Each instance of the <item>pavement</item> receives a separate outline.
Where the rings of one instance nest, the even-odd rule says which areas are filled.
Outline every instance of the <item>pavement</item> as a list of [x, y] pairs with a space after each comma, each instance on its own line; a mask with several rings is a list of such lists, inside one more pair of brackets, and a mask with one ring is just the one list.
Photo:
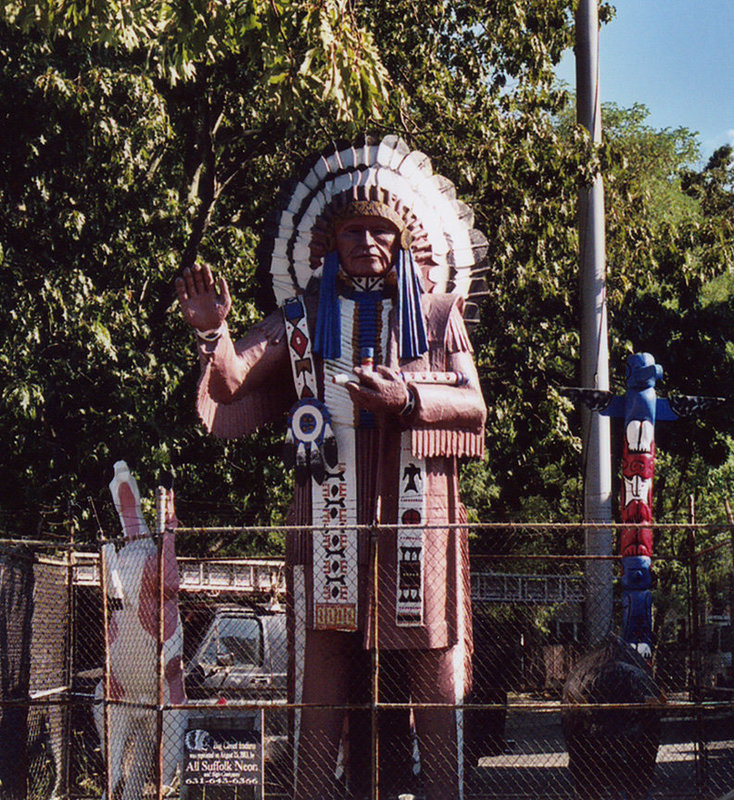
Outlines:
[[[494, 800], [515, 800], [572, 799], [574, 795], [568, 764], [568, 757], [561, 729], [560, 704], [544, 703], [538, 709], [529, 704], [509, 707], [505, 733], [506, 739], [515, 741], [510, 752], [480, 757], [469, 775], [467, 800], [483, 800], [490, 797]], [[662, 733], [650, 800], [734, 800], [734, 708], [717, 708], [701, 712], [700, 719], [688, 709], [680, 708], [670, 710], [662, 722]]]

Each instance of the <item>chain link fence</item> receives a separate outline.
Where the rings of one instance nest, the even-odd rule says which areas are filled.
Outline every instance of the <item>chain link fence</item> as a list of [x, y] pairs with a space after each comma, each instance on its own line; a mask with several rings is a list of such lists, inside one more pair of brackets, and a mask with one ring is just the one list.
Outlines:
[[[312, 548], [310, 530], [282, 529], [283, 556], [241, 559], [178, 559], [178, 581], [168, 574], [156, 537], [137, 542], [141, 557], [126, 558], [124, 541], [113, 542], [114, 570], [98, 553], [7, 542], [0, 550], [2, 619], [1, 629], [0, 776], [3, 798], [177, 797], [189, 800], [204, 798], [427, 798], [725, 798], [734, 789], [734, 687], [731, 649], [732, 545], [730, 528], [710, 526], [655, 526], [656, 556], [653, 562], [654, 649], [650, 667], [612, 639], [589, 643], [588, 631], [621, 630], [621, 603], [614, 556], [584, 556], [585, 527], [554, 525], [467, 525], [460, 528], [426, 529], [406, 540], [399, 529], [358, 529], [353, 563], [342, 563], [337, 540], [325, 551]], [[256, 531], [240, 529], [177, 530], [178, 552], [186, 552], [188, 537], [213, 536], [225, 547]], [[181, 664], [184, 696], [176, 689]]]
[[0, 785], [3, 799], [10, 800], [30, 798], [64, 797], [67, 792], [71, 752], [67, 744], [70, 735], [71, 621], [73, 614], [72, 572], [70, 552], [46, 552], [43, 547], [28, 544], [0, 543], [0, 729]]

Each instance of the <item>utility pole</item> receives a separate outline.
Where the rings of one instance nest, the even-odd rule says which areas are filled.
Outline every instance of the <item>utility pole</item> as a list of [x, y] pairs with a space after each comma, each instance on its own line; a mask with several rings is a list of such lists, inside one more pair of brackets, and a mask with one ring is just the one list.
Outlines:
[[[602, 175], [598, 174], [590, 185], [582, 187], [579, 192], [580, 291], [581, 315], [581, 387], [603, 390], [609, 389], [604, 200]], [[584, 482], [584, 522], [597, 524], [612, 523], [610, 421], [597, 412], [583, 409], [582, 413]], [[579, 0], [576, 16], [577, 121], [588, 130], [595, 145], [601, 143], [601, 111], [599, 89], [599, 28], [597, 0]], [[588, 560], [585, 572], [586, 596], [586, 628], [588, 645], [598, 644], [611, 630], [613, 573], [612, 560]], [[585, 538], [586, 554], [590, 556], [612, 556], [612, 528], [587, 528]]]

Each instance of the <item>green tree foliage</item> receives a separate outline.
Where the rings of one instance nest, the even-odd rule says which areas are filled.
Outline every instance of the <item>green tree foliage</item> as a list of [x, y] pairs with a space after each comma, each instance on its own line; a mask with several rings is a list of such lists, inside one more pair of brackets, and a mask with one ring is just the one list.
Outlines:
[[[385, 74], [369, 35], [337, 1], [318, 4], [266, 3], [257, 5], [258, 19], [243, 19], [243, 8], [214, 4], [215, 18], [197, 18], [179, 29], [164, 21], [172, 6], [138, 6], [132, 18], [126, 5], [115, 10], [61, 3], [5, 6], [0, 31], [3, 69], [0, 80], [3, 114], [2, 241], [2, 322], [3, 434], [10, 456], [1, 464], [3, 522], [7, 529], [27, 534], [59, 528], [71, 502], [77, 518], [90, 520], [89, 499], [110, 510], [104, 487], [113, 459], [126, 457], [151, 489], [157, 467], [175, 465], [184, 473], [183, 494], [200, 498], [211, 518], [229, 515], [243, 524], [281, 519], [286, 505], [276, 437], [265, 430], [254, 447], [241, 442], [222, 447], [203, 436], [191, 413], [195, 380], [190, 337], [170, 312], [172, 282], [182, 263], [192, 263], [200, 250], [237, 273], [233, 282], [243, 297], [236, 322], [244, 326], [255, 318], [251, 287], [255, 240], [249, 225], [258, 202], [273, 196], [278, 159], [288, 160], [287, 136], [314, 108], [349, 125], [375, 112], [385, 92]], [[227, 192], [237, 200], [211, 225], [219, 199]], [[196, 26], [206, 22], [207, 34], [197, 38]], [[161, 28], [149, 27], [149, 19], [161, 20]], [[260, 174], [276, 173], [263, 183]], [[277, 147], [286, 138], [285, 154]]]
[[[610, 366], [613, 389], [623, 393], [626, 358], [631, 352], [650, 351], [666, 369], [662, 392], [731, 396], [731, 323], [729, 297], [732, 235], [725, 208], [731, 209], [725, 153], [719, 153], [702, 173], [692, 169], [699, 156], [696, 136], [686, 129], [656, 131], [646, 124], [647, 110], [640, 105], [627, 110], [604, 106], [604, 144], [595, 152], [573, 121], [573, 107], [565, 106], [556, 114], [545, 140], [554, 142], [552, 149], [533, 148], [529, 182], [522, 184], [519, 164], [500, 190], [503, 234], [499, 242], [509, 253], [502, 272], [495, 276], [479, 335], [486, 395], [490, 403], [488, 470], [469, 465], [464, 475], [482, 519], [544, 520], [579, 519], [581, 512], [579, 416], [556, 392], [558, 385], [578, 383], [578, 281], [575, 195], [578, 185], [598, 168], [604, 175], [607, 213], [608, 297], [611, 353]], [[659, 451], [671, 455], [660, 463], [656, 493], [658, 520], [681, 519], [693, 480], [728, 460], [730, 415], [725, 412], [698, 421], [658, 426]], [[721, 501], [701, 485], [703, 518], [718, 519], [724, 511]], [[613, 424], [613, 453], [619, 453], [622, 430]], [[701, 202], [704, 185], [708, 196], [722, 199], [719, 204]], [[519, 235], [503, 227], [518, 222]], [[519, 161], [525, 150], [515, 147], [514, 154]], [[536, 195], [532, 183], [544, 188]]]
[[[11, 456], [0, 463], [0, 502], [4, 530], [28, 534], [57, 532], [70, 503], [84, 538], [96, 535], [88, 499], [93, 499], [105, 526], [113, 524], [106, 487], [113, 460], [126, 457], [149, 492], [161, 467], [176, 468], [182, 522], [270, 523], [287, 519], [289, 479], [280, 466], [280, 431], [273, 429], [238, 442], [221, 443], [204, 435], [193, 413], [196, 371], [192, 340], [172, 302], [172, 281], [182, 266], [204, 258], [227, 276], [236, 299], [231, 328], [241, 331], [259, 317], [255, 271], [257, 242], [280, 185], [311, 150], [362, 130], [399, 132], [453, 180], [489, 238], [488, 299], [473, 338], [489, 411], [486, 462], [465, 465], [464, 486], [474, 520], [578, 519], [580, 492], [578, 421], [556, 387], [575, 383], [578, 355], [576, 191], [598, 168], [606, 170], [609, 217], [610, 311], [615, 376], [629, 351], [648, 349], [665, 365], [679, 391], [712, 393], [708, 375], [726, 382], [731, 348], [719, 323], [730, 318], [729, 293], [722, 280], [732, 262], [720, 200], [731, 188], [731, 166], [723, 153], [712, 168], [678, 177], [696, 161], [695, 139], [686, 131], [655, 131], [646, 126], [644, 108], [608, 109], [607, 141], [597, 153], [569, 117], [567, 94], [553, 85], [553, 66], [573, 38], [573, 4], [568, 0], [493, 0], [348, 2], [344, 0], [130, 5], [27, 0], [4, 5], [0, 27], [0, 103], [4, 133], [0, 182], [2, 267], [0, 433]], [[699, 422], [694, 447], [706, 463], [728, 457], [728, 443]], [[236, 546], [269, 547], [262, 539]], [[204, 551], [213, 545], [202, 541], [189, 546]]]
[[[732, 215], [734, 196], [731, 192], [732, 161], [729, 147], [717, 152], [702, 171], [691, 169], [691, 135], [684, 131], [661, 131], [656, 136], [670, 153], [680, 152], [665, 172], [645, 170], [646, 177], [627, 189], [612, 211], [611, 248], [616, 257], [610, 270], [615, 301], [613, 325], [617, 353], [647, 350], [665, 367], [665, 379], [661, 389], [670, 393], [732, 396], [732, 352], [730, 334], [733, 308], [727, 287], [734, 262]], [[689, 480], [725, 463], [730, 454], [731, 416], [726, 409], [701, 420], [658, 425], [657, 438], [661, 450], [670, 452], [672, 474], [662, 471], [658, 483], [658, 515], [686, 513]], [[709, 502], [711, 518], [721, 519], [724, 511], [720, 501], [712, 497]], [[657, 191], [667, 197], [662, 207], [650, 191]], [[639, 228], [633, 232], [624, 220], [634, 218]], [[630, 252], [635, 256], [619, 269]], [[702, 192], [717, 199], [708, 203]], [[666, 164], [664, 155], [654, 163]], [[625, 212], [624, 203], [629, 201], [631, 208]], [[624, 282], [618, 276], [626, 271]]]
[[[398, 85], [392, 99], [397, 108], [389, 121], [433, 159], [435, 167], [455, 181], [460, 196], [474, 206], [478, 225], [489, 239], [488, 301], [482, 323], [474, 333], [484, 390], [489, 405], [488, 458], [484, 464], [467, 465], [464, 490], [477, 519], [502, 519], [552, 514], [543, 498], [545, 482], [561, 477], [571, 447], [571, 468], [576, 471], [573, 449], [575, 443], [559, 405], [548, 401], [548, 386], [563, 367], [573, 364], [576, 319], [569, 313], [565, 330], [558, 313], [557, 289], [575, 269], [571, 257], [575, 240], [573, 220], [577, 176], [583, 165], [578, 140], [564, 141], [553, 127], [551, 114], [563, 108], [565, 93], [554, 88], [552, 67], [572, 39], [573, 17], [570, 2], [511, 2], [424, 3], [418, 6], [397, 2], [388, 3], [391, 13], [375, 21], [376, 38], [383, 47], [383, 60]], [[533, 498], [532, 507], [522, 508], [525, 497]]]
[[347, 0], [323, 0], [317, 3], [300, 0], [237, 0], [231, 3], [194, 2], [174, 3], [164, 0], [148, 0], [134, 4], [104, 1], [92, 4], [73, 0], [19, 0], [3, 4], [3, 19], [25, 32], [40, 31], [53, 39], [64, 38], [96, 48], [130, 55], [150, 72], [172, 84], [193, 79], [204, 70], [226, 66], [240, 73], [249, 73], [252, 91], [261, 91], [277, 114], [293, 117], [312, 105], [315, 99], [331, 101], [340, 119], [354, 119], [365, 111], [379, 115], [379, 101], [384, 97], [386, 76], [370, 34], [359, 27]]
[[[732, 397], [732, 325], [731, 274], [734, 258], [731, 218], [733, 207], [731, 149], [718, 150], [703, 169], [694, 167], [700, 156], [695, 135], [685, 129], [655, 131], [646, 124], [647, 109], [639, 105], [625, 111], [611, 105], [605, 112], [609, 282], [612, 379], [618, 391], [623, 391], [624, 361], [629, 352], [650, 351], [665, 368], [664, 382], [657, 389], [662, 394], [697, 394]], [[657, 455], [654, 511], [657, 522], [683, 523], [689, 521], [689, 498], [693, 496], [698, 522], [724, 522], [732, 468], [731, 404], [699, 419], [656, 424]], [[690, 545], [687, 533], [679, 529], [661, 529], [656, 536], [655, 552], [661, 559], [655, 566], [655, 636], [661, 635], [669, 611], [683, 612], [681, 602], [687, 591], [683, 565], [689, 557]], [[702, 594], [716, 586], [722, 569], [729, 568], [728, 547], [700, 567]], [[621, 422], [612, 426], [614, 444], [619, 443], [623, 434]], [[723, 533], [700, 540], [697, 547], [710, 547]]]

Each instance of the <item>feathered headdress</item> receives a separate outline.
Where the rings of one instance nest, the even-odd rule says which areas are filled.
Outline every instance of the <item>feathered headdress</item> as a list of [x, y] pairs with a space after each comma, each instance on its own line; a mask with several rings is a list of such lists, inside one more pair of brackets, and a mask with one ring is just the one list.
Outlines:
[[[301, 176], [286, 187], [263, 242], [261, 264], [269, 270], [274, 295], [278, 304], [303, 291], [312, 278], [328, 280], [329, 256], [334, 250], [334, 225], [337, 220], [351, 214], [383, 216], [393, 222], [400, 230], [403, 258], [408, 254], [426, 292], [455, 292], [466, 298], [465, 315], [467, 323], [476, 322], [478, 299], [486, 292], [482, 276], [487, 250], [486, 238], [474, 226], [472, 209], [457, 199], [454, 184], [444, 177], [433, 173], [431, 162], [425, 154], [412, 150], [398, 136], [388, 135], [381, 140], [368, 137], [358, 144], [336, 144], [306, 163]], [[412, 266], [397, 277], [410, 292]], [[410, 318], [412, 310], [406, 307], [403, 311]]]

